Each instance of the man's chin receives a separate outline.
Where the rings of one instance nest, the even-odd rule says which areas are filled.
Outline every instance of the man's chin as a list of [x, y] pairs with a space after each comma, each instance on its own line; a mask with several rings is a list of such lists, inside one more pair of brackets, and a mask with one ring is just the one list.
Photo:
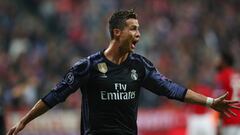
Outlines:
[[129, 53], [131, 53], [135, 51], [136, 50], [131, 48], [129, 51]]
[[137, 47], [130, 47], [129, 51], [132, 52], [134, 52], [136, 48]]
[[127, 49], [120, 49], [120, 52], [123, 53], [130, 53], [134, 52], [135, 49], [131, 48]]

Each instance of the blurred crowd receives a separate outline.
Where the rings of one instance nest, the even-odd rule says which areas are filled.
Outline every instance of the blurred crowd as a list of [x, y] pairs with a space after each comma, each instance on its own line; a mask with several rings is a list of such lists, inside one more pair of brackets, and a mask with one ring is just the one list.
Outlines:
[[[227, 50], [233, 54], [236, 60], [235, 68], [240, 69], [240, 13], [239, 11], [240, 1], [234, 0], [210, 0], [206, 1], [192, 0], [178, 1], [180, 0], [113, 0], [109, 1], [101, 0], [0, 0], [0, 102], [7, 108], [13, 108], [30, 107], [40, 98], [50, 91], [53, 86], [60, 80], [68, 68], [79, 59], [87, 56], [99, 50], [106, 48], [109, 42], [108, 21], [109, 16], [116, 10], [134, 8], [138, 14], [140, 25], [141, 38], [136, 51], [147, 57], [153, 62], [160, 72], [176, 82], [188, 87], [192, 87], [197, 84], [205, 85], [214, 88], [214, 78], [216, 63], [220, 50]], [[146, 93], [142, 98], [144, 106], [155, 105], [159, 105], [158, 101], [158, 97], [153, 97], [150, 93]], [[62, 106], [67, 107], [74, 107], [78, 105], [80, 94], [68, 101]]]

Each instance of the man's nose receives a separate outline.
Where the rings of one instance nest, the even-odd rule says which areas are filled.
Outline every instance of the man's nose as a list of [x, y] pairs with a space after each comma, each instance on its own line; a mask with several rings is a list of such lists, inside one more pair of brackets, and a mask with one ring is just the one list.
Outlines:
[[138, 38], [142, 37], [141, 36], [140, 32], [138, 31], [137, 30], [136, 37]]

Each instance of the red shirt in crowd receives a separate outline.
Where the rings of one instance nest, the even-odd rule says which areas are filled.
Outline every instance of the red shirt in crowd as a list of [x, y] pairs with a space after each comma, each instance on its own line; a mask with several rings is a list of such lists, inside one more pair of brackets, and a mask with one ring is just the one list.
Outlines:
[[[216, 77], [217, 84], [220, 89], [224, 90], [229, 92], [229, 95], [227, 97], [228, 100], [240, 100], [240, 74], [236, 72], [233, 68], [229, 67], [228, 67], [226, 68], [225, 68], [219, 72], [218, 73]], [[239, 116], [237, 117], [233, 117], [229, 118], [224, 116], [223, 119], [223, 125], [233, 125], [240, 124], [240, 111], [235, 109], [232, 109], [232, 111], [236, 113]]]

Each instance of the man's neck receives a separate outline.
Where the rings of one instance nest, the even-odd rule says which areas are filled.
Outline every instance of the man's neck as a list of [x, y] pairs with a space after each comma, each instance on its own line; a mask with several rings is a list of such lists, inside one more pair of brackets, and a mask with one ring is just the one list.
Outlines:
[[113, 63], [118, 64], [120, 64], [124, 62], [127, 58], [129, 54], [128, 52], [122, 52], [119, 47], [120, 46], [119, 42], [118, 42], [114, 40], [112, 40], [109, 45], [107, 49], [104, 52], [104, 54], [107, 59]]

